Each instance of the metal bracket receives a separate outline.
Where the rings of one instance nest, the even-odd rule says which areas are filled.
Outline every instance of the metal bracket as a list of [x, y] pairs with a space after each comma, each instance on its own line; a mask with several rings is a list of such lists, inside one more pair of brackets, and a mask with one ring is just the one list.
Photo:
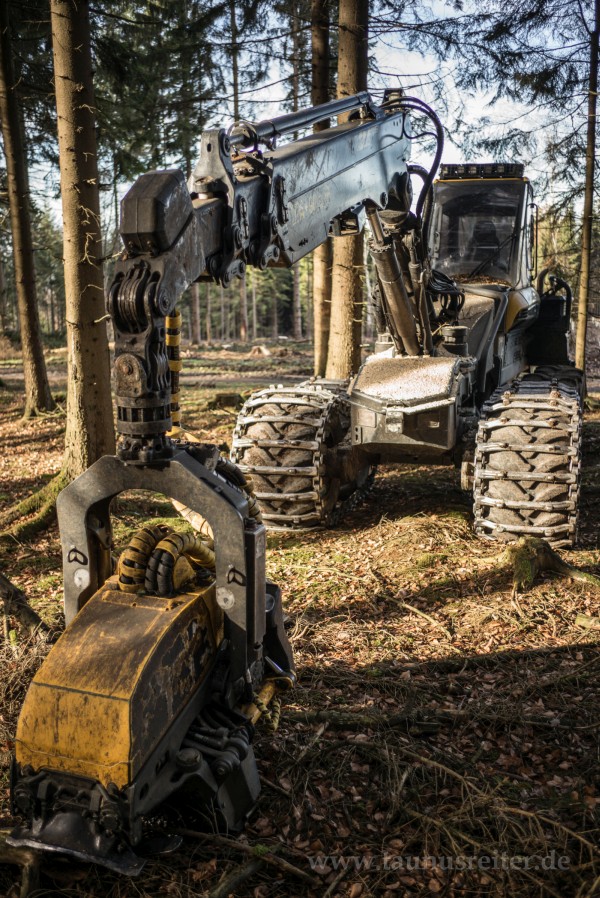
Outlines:
[[[127, 464], [115, 456], [104, 456], [62, 491], [58, 498], [57, 509], [63, 556], [65, 618], [68, 625], [85, 603], [111, 574], [110, 548], [112, 544], [110, 506], [112, 499], [127, 489], [140, 489], [160, 493], [178, 501], [203, 515], [213, 530], [216, 558], [216, 596], [228, 622], [228, 637], [231, 642], [231, 682], [244, 677], [250, 661], [248, 647], [249, 637], [261, 639], [258, 622], [264, 620], [266, 587], [265, 566], [265, 527], [249, 519], [247, 501], [244, 495], [183, 450], [178, 452], [171, 461], [160, 466], [142, 466]], [[250, 622], [248, 609], [253, 609]]]

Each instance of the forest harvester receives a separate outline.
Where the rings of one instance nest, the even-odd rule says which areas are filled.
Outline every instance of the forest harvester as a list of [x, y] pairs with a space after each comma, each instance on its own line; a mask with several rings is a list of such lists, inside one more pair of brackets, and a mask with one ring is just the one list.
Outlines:
[[372, 481], [374, 470], [381, 463], [453, 465], [461, 468], [461, 486], [473, 491], [475, 531], [489, 539], [509, 541], [531, 534], [557, 546], [574, 544], [576, 535], [578, 505], [583, 375], [569, 360], [567, 340], [571, 313], [570, 285], [547, 269], [540, 272], [533, 287], [537, 252], [536, 215], [531, 186], [520, 163], [444, 165], [433, 185], [419, 168], [408, 166], [425, 180], [415, 213], [365, 206], [372, 233], [370, 248], [377, 278], [374, 301], [378, 336], [375, 348], [350, 383], [313, 379], [290, 388], [272, 387], [253, 394], [241, 410], [234, 433], [232, 458], [253, 481], [265, 524], [271, 529], [310, 529], [335, 524]]
[[[251, 266], [291, 265], [332, 235], [360, 233], [365, 217], [370, 220], [381, 285], [381, 314], [388, 325], [390, 348], [379, 358], [391, 361], [393, 378], [407, 359], [419, 388], [419, 414], [405, 419], [449, 442], [473, 418], [478, 385], [498, 380], [498, 348], [502, 338], [515, 375], [520, 371], [516, 347], [525, 344], [505, 333], [505, 305], [518, 305], [510, 324], [538, 310], [532, 295], [494, 286], [476, 292], [477, 314], [448, 277], [428, 270], [420, 218], [430, 214], [430, 189], [441, 151], [441, 124], [433, 112], [419, 100], [389, 90], [379, 106], [367, 92], [254, 125], [244, 122], [201, 134], [199, 161], [188, 185], [180, 171], [149, 172], [138, 179], [122, 202], [120, 229], [125, 248], [109, 287], [108, 306], [115, 334], [114, 385], [117, 409], [117, 455], [101, 458], [59, 495], [58, 512], [63, 558], [66, 629], [33, 680], [19, 718], [11, 783], [13, 810], [24, 821], [11, 834], [12, 845], [65, 854], [128, 874], [138, 873], [150, 848], [147, 821], [168, 804], [211, 827], [240, 828], [255, 804], [260, 788], [252, 741], [255, 724], [277, 691], [294, 685], [293, 658], [283, 624], [280, 591], [265, 576], [265, 530], [249, 478], [214, 447], [195, 441], [179, 428], [178, 381], [180, 369], [177, 300], [192, 282], [206, 277], [225, 284]], [[366, 395], [355, 424], [364, 446], [376, 446], [388, 375], [384, 373], [379, 397], [372, 393], [373, 378], [359, 377], [349, 398], [342, 388], [307, 387], [302, 399], [320, 423], [309, 441], [288, 431], [283, 437], [284, 477], [289, 477], [290, 451], [329, 452], [351, 469], [353, 451], [346, 452], [348, 401]], [[112, 500], [129, 489], [167, 495], [200, 530], [185, 531], [158, 523], [136, 531], [113, 564]], [[430, 117], [440, 137], [432, 171], [409, 165], [412, 112]], [[497, 210], [506, 230], [514, 206], [525, 221], [525, 194], [518, 200], [512, 182], [499, 182]], [[559, 380], [544, 399], [552, 410], [547, 426], [560, 430], [572, 396]], [[343, 124], [279, 145], [279, 138], [341, 113], [349, 116]], [[479, 266], [499, 266], [504, 248], [519, 242], [502, 231], [499, 244]], [[424, 179], [415, 214], [411, 212], [411, 173]], [[474, 334], [486, 353], [483, 364], [463, 349]], [[399, 402], [395, 419], [385, 411], [385, 432], [401, 434]], [[166, 850], [174, 843], [155, 832], [153, 846]], [[461, 212], [456, 249], [467, 239]], [[408, 380], [401, 374], [397, 397], [406, 396]], [[424, 407], [424, 383], [431, 393]], [[431, 374], [416, 373], [431, 363]]]

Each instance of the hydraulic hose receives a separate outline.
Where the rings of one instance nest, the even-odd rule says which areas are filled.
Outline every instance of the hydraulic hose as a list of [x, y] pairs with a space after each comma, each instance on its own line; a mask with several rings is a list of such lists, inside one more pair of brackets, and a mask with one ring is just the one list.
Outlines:
[[435, 127], [437, 146], [436, 151], [432, 165], [424, 181], [416, 206], [415, 212], [420, 221], [427, 195], [431, 187], [442, 156], [444, 143], [444, 132], [442, 123], [436, 113], [423, 101], [416, 97], [403, 97], [401, 103], [402, 108], [412, 109], [425, 115], [431, 120]]

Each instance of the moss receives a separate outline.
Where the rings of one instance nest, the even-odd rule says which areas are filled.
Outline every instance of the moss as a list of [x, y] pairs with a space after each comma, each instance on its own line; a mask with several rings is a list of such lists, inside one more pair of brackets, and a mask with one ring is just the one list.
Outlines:
[[414, 562], [414, 567], [418, 570], [424, 570], [434, 566], [439, 562], [445, 561], [448, 557], [448, 552], [443, 551], [441, 552], [425, 552], [417, 557]]

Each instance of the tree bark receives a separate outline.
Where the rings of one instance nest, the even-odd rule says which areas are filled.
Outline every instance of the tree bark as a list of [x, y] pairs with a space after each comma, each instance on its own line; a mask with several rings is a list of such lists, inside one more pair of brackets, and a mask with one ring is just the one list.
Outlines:
[[235, 0], [229, 0], [230, 25], [231, 41], [231, 63], [233, 96], [233, 107], [234, 121], [238, 121], [240, 117], [239, 100], [239, 49], [237, 41], [238, 39], [238, 31], [236, 17], [236, 4]]
[[273, 292], [272, 305], [271, 317], [272, 329], [272, 339], [277, 340], [279, 335], [278, 328], [278, 303], [277, 296], [275, 292]]
[[32, 417], [42, 411], [49, 411], [54, 408], [43, 355], [37, 298], [30, 209], [30, 200], [25, 137], [17, 93], [17, 86], [10, 32], [9, 5], [5, 0], [0, 1], [0, 116], [6, 165], [8, 194], [13, 250], [14, 270], [20, 328], [25, 389], [24, 418]]
[[247, 295], [246, 278], [244, 274], [240, 282], [239, 294], [240, 300], [240, 325], [239, 334], [241, 342], [245, 343], [248, 339], [248, 312]]
[[226, 330], [226, 321], [225, 298], [225, 293], [222, 284], [219, 285], [220, 307], [220, 338], [223, 343], [227, 339]]
[[8, 328], [8, 310], [7, 295], [8, 293], [6, 283], [4, 263], [1, 252], [0, 255], [0, 326], [4, 335]]
[[[298, 2], [293, 2], [291, 16], [292, 50], [291, 62], [292, 66], [292, 111], [297, 111], [299, 107], [300, 75], [301, 60], [300, 55], [300, 12]], [[293, 281], [292, 308], [292, 338], [297, 341], [302, 340], [302, 318], [299, 263], [297, 263], [292, 267]], [[296, 132], [294, 139], [298, 136]]]
[[302, 341], [302, 315], [301, 302], [300, 279], [300, 271], [299, 262], [292, 267], [293, 277], [293, 339], [297, 341]]
[[[233, 115], [236, 122], [240, 119], [239, 86], [239, 61], [238, 28], [236, 18], [236, 7], [235, 0], [229, 0], [231, 44], [231, 64], [233, 95]], [[248, 336], [248, 321], [247, 294], [245, 278], [241, 279], [239, 290], [240, 310], [240, 320], [239, 337], [242, 342], [247, 342]]]
[[[330, 322], [331, 298], [331, 238], [313, 252], [313, 308], [314, 330], [314, 375], [324, 377], [326, 369]], [[311, 84], [311, 98], [313, 105], [319, 105], [328, 101], [329, 95], [329, 0], [311, 0], [311, 47], [312, 51]], [[314, 124], [315, 132], [329, 127], [329, 120]]]
[[104, 298], [94, 97], [90, 43], [89, 4], [86, 0], [50, 0], [60, 163], [60, 176], [64, 233], [63, 244], [65, 275], [68, 370], [67, 417], [63, 473], [70, 477], [78, 475], [102, 455], [113, 453], [115, 444], [110, 384], [110, 368]]
[[256, 271], [253, 270], [251, 274], [251, 285], [252, 319], [252, 340], [256, 342], [258, 335], [257, 300], [256, 279]]
[[309, 256], [306, 261], [305, 274], [305, 337], [308, 342], [311, 342], [313, 338], [313, 315], [312, 302], [313, 304], [312, 288], [313, 268], [312, 261]]
[[209, 345], [212, 341], [212, 334], [211, 311], [211, 284], [207, 281], [206, 288], [206, 316], [205, 321], [206, 341]]
[[200, 286], [197, 282], [192, 284], [190, 288], [191, 308], [191, 339], [193, 344], [199, 344], [201, 340], [200, 307]]
[[577, 367], [585, 369], [586, 342], [591, 269], [594, 192], [598, 78], [600, 29], [600, 0], [594, 0], [594, 28], [590, 35], [590, 61], [587, 126], [585, 184], [582, 233], [581, 265], [578, 298], [578, 307], [577, 330], [575, 359]]
[[[364, 263], [363, 239], [362, 235], [342, 237], [334, 239], [331, 316], [328, 358], [326, 372], [328, 378], [345, 379], [358, 369], [360, 362], [360, 342], [363, 304], [363, 292], [360, 274]], [[368, 50], [368, 0], [341, 0], [339, 17], [338, 99], [367, 89]], [[340, 117], [340, 122], [347, 117]]]
[[319, 376], [324, 376], [326, 371], [328, 350], [331, 313], [332, 254], [331, 238], [314, 251], [313, 258], [313, 299], [314, 321], [314, 375]]

